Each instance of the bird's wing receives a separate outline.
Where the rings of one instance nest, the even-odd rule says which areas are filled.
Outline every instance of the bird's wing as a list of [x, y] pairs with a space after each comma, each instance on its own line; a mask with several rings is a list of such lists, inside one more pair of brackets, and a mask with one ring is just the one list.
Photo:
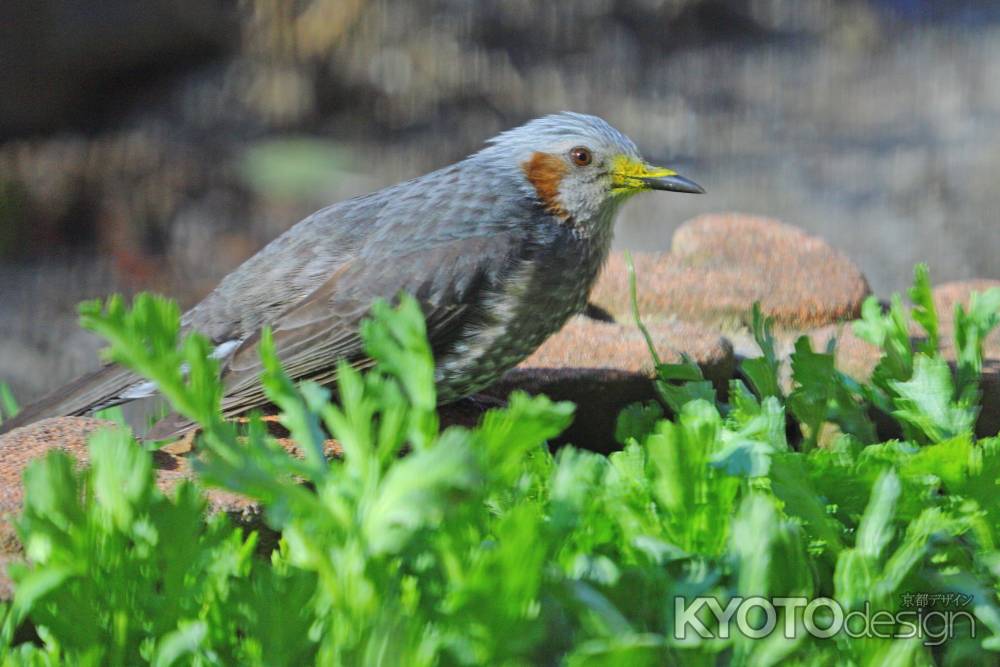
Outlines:
[[14, 418], [6, 419], [0, 425], [0, 434], [45, 418], [86, 414], [93, 411], [123, 403], [118, 397], [131, 386], [142, 381], [141, 377], [117, 364], [108, 364], [97, 370], [78, 377], [67, 385], [61, 387], [34, 403], [25, 407]]
[[[342, 267], [315, 291], [291, 307], [270, 324], [277, 354], [291, 379], [330, 379], [339, 359], [365, 365], [359, 330], [360, 322], [369, 312], [372, 303], [379, 298], [391, 300], [404, 291], [414, 296], [423, 310], [432, 347], [439, 349], [452, 341], [475, 307], [478, 295], [484, 284], [495, 282], [510, 264], [511, 239], [508, 234], [465, 238], [436, 244], [377, 262], [367, 261], [375, 258], [359, 257]], [[227, 402], [244, 391], [248, 384], [256, 385], [261, 371], [259, 332], [243, 343], [230, 357], [223, 371]]]
[[[358, 328], [376, 299], [394, 300], [402, 291], [416, 297], [424, 313], [429, 341], [436, 354], [445, 349], [460, 335], [463, 327], [479, 318], [478, 305], [483, 289], [496, 284], [515, 263], [517, 241], [510, 233], [497, 233], [489, 236], [476, 236], [431, 243], [402, 254], [381, 258], [363, 254], [342, 266], [318, 288], [270, 322], [276, 352], [286, 373], [295, 381], [313, 380], [324, 384], [334, 380], [338, 361], [344, 359], [359, 369], [369, 367], [372, 362], [364, 353]], [[258, 379], [263, 368], [259, 357], [260, 331], [240, 344], [224, 364], [222, 374], [225, 389], [222, 401], [223, 412], [230, 417], [267, 402]], [[182, 419], [168, 418], [148, 436], [158, 440], [181, 432], [191, 425]]]

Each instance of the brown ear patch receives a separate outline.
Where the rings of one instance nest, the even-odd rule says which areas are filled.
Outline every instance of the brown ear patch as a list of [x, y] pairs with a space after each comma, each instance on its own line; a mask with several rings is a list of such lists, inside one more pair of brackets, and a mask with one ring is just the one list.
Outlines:
[[559, 189], [563, 177], [567, 171], [567, 165], [562, 159], [552, 154], [541, 152], [535, 152], [530, 159], [521, 165], [527, 178], [534, 188], [546, 211], [561, 218], [567, 218], [570, 216], [558, 200]]

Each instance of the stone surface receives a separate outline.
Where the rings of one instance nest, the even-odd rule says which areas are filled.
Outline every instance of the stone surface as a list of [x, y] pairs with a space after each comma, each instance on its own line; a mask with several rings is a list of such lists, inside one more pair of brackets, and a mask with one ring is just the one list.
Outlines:
[[[674, 234], [671, 251], [664, 253], [634, 253], [639, 309], [645, 318], [663, 315], [730, 328], [746, 322], [753, 303], [759, 301], [765, 313], [773, 316], [779, 326], [790, 328], [809, 328], [857, 317], [862, 301], [870, 292], [867, 282], [859, 269], [844, 255], [820, 239], [776, 220], [737, 214], [715, 214], [698, 217], [683, 224]], [[595, 304], [620, 318], [627, 313], [630, 306], [627, 271], [623, 255], [616, 252], [611, 257], [591, 296]]]
[[[578, 316], [571, 319], [562, 330], [542, 344], [535, 352], [520, 364], [518, 368], [573, 369], [613, 369], [653, 377], [654, 362], [642, 332], [634, 325], [599, 321], [588, 317]], [[732, 348], [728, 341], [716, 331], [691, 323], [673, 320], [661, 320], [648, 323], [647, 327], [661, 360], [665, 362], [679, 362], [683, 352], [700, 365], [710, 379], [721, 381], [729, 378], [733, 369]]]
[[[557, 334], [544, 343], [538, 350], [486, 393], [490, 396], [501, 398], [518, 388], [533, 394], [543, 393], [556, 400], [570, 400], [578, 406], [573, 423], [560, 440], [603, 451], [615, 448], [613, 436], [616, 417], [622, 408], [633, 402], [654, 399], [654, 389], [650, 380], [654, 374], [654, 364], [641, 332], [634, 326], [603, 322], [580, 316], [574, 318]], [[662, 362], [678, 362], [682, 351], [698, 363], [706, 377], [723, 390], [735, 367], [735, 360], [728, 340], [715, 331], [691, 323], [663, 320], [650, 323], [648, 327]]]

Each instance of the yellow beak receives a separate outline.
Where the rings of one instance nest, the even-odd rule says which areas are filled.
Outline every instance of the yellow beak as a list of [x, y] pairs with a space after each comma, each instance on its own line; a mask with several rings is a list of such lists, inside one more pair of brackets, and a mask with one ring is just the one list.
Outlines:
[[670, 169], [652, 166], [625, 156], [620, 156], [613, 161], [611, 172], [612, 176], [612, 188], [615, 193], [626, 194], [631, 194], [647, 190], [658, 190], [697, 194], [704, 194], [705, 190], [701, 186]]

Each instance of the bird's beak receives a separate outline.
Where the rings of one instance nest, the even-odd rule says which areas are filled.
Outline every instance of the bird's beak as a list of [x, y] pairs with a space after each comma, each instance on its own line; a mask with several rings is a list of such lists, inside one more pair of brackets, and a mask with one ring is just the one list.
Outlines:
[[677, 174], [662, 176], [641, 178], [647, 188], [657, 190], [696, 194], [704, 194], [706, 190], [693, 181]]
[[698, 194], [704, 194], [705, 190], [701, 186], [670, 169], [649, 165], [639, 161], [623, 156], [614, 161], [612, 168], [612, 186], [614, 191], [625, 194], [629, 194], [646, 190], [656, 190]]

